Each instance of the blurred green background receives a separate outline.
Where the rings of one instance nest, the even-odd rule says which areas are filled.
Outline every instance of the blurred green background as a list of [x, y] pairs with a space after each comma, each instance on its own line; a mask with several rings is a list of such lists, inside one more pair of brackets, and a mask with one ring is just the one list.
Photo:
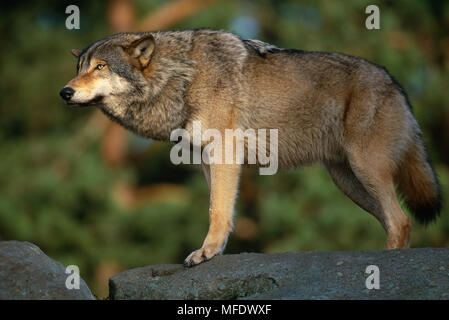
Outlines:
[[[113, 274], [129, 268], [160, 263], [180, 263], [191, 251], [200, 247], [208, 228], [208, 189], [199, 166], [173, 166], [169, 159], [170, 144], [143, 140], [112, 124], [93, 108], [66, 108], [57, 92], [75, 75], [76, 61], [70, 54], [71, 48], [83, 48], [94, 41], [116, 31], [125, 30], [181, 29], [207, 27], [231, 30], [245, 38], [256, 38], [282, 47], [324, 51], [336, 51], [359, 56], [386, 67], [405, 88], [408, 93], [417, 119], [422, 128], [429, 155], [440, 178], [445, 198], [449, 198], [447, 187], [449, 183], [449, 100], [448, 88], [449, 62], [449, 2], [416, 0], [376, 1], [343, 0], [337, 1], [248, 1], [160, 0], [71, 1], [17, 2], [0, 4], [0, 25], [2, 37], [0, 62], [0, 240], [21, 240], [33, 242], [51, 257], [67, 265], [74, 264], [80, 267], [81, 275], [100, 299], [107, 295], [107, 279]], [[252, 251], [269, 253], [286, 251], [382, 249], [386, 236], [379, 223], [342, 194], [332, 182], [324, 167], [318, 164], [304, 169], [281, 172], [273, 176], [259, 176], [257, 169], [244, 169], [233, 231], [225, 253]], [[445, 208], [440, 220], [426, 228], [415, 223], [412, 233], [412, 247], [449, 247], [449, 212]], [[81, 14], [81, 30], [67, 30], [65, 9], [68, 4], [78, 4]], [[365, 8], [374, 3], [380, 8], [380, 30], [367, 30]]]

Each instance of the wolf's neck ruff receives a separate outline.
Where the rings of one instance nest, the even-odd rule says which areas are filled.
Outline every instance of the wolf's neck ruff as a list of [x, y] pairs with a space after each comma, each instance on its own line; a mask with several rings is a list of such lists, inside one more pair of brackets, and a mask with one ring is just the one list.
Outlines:
[[195, 72], [193, 62], [188, 55], [192, 45], [191, 34], [187, 32], [165, 32], [153, 34], [155, 39], [156, 47], [154, 54], [148, 67], [142, 71], [142, 77], [128, 74], [122, 74], [134, 83], [125, 94], [126, 100], [122, 99], [123, 93], [106, 106], [100, 108], [108, 117], [136, 133], [145, 137], [160, 140], [168, 140], [172, 131], [183, 126], [188, 116], [188, 112], [184, 97], [189, 86], [193, 79]]

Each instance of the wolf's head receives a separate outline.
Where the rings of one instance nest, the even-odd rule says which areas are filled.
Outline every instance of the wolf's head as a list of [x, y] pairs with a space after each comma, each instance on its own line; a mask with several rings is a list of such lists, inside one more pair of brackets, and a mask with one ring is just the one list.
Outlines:
[[81, 106], [97, 106], [109, 117], [140, 135], [157, 139], [168, 139], [171, 130], [180, 126], [185, 122], [186, 112], [184, 100], [184, 94], [194, 75], [194, 63], [187, 54], [192, 47], [191, 32], [166, 32], [150, 33], [122, 33], [113, 35], [94, 43], [83, 50], [72, 50], [72, 54], [78, 58], [77, 71], [76, 77], [69, 81], [59, 93], [68, 105]]
[[116, 109], [118, 108], [117, 99], [118, 96], [140, 90], [144, 77], [143, 73], [148, 66], [155, 48], [155, 42], [152, 34], [148, 34], [141, 36], [129, 34], [118, 37], [110, 37], [99, 41], [95, 43], [83, 50], [72, 50], [72, 54], [78, 58], [77, 71], [76, 77], [69, 81], [64, 88], [60, 91], [60, 95], [68, 105], [88, 106], [89, 105], [105, 105]]

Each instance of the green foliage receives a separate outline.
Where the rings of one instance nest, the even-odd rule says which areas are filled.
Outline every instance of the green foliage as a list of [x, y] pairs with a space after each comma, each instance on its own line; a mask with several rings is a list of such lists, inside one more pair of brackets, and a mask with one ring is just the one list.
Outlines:
[[[83, 277], [103, 296], [106, 283], [101, 277], [101, 265], [113, 263], [115, 272], [128, 268], [157, 263], [179, 263], [192, 250], [200, 246], [208, 227], [208, 190], [200, 170], [175, 167], [169, 163], [168, 145], [151, 144], [147, 152], [119, 167], [109, 168], [99, 155], [100, 145], [97, 138], [83, 139], [78, 135], [91, 113], [90, 109], [71, 109], [64, 106], [57, 92], [75, 73], [75, 61], [69, 52], [73, 48], [81, 48], [108, 33], [105, 16], [105, 3], [93, 1], [80, 1], [81, 17], [81, 31], [65, 30], [65, 4], [59, 1], [29, 3], [26, 9], [20, 4], [3, 4], [0, 13], [0, 27], [3, 37], [3, 46], [0, 54], [0, 240], [26, 240], [36, 244], [52, 257], [65, 263], [79, 265]], [[208, 27], [229, 29], [242, 34], [249, 33], [234, 21], [244, 16], [256, 22], [253, 36], [281, 47], [340, 52], [359, 56], [386, 67], [406, 89], [443, 188], [443, 195], [448, 199], [449, 169], [449, 135], [446, 129], [449, 116], [449, 96], [446, 89], [449, 70], [449, 44], [447, 34], [449, 22], [449, 3], [434, 1], [375, 1], [381, 11], [381, 29], [369, 31], [365, 27], [365, 8], [372, 1], [220, 1], [179, 23], [176, 28]], [[385, 240], [384, 231], [375, 219], [354, 204], [337, 189], [322, 166], [315, 165], [304, 169], [281, 172], [273, 176], [258, 176], [255, 170], [246, 168], [242, 183], [255, 197], [242, 192], [237, 205], [236, 228], [242, 218], [252, 221], [255, 232], [248, 238], [241, 237], [238, 232], [231, 236], [226, 253], [248, 251], [272, 252], [310, 250], [381, 249]], [[161, 199], [136, 208], [121, 207], [114, 197], [114, 187], [122, 181], [137, 185], [170, 182], [185, 186], [187, 200]], [[412, 246], [449, 246], [449, 209], [444, 209], [440, 220], [427, 228], [415, 224], [412, 233]], [[161, 1], [135, 1], [139, 18], [166, 2]]]

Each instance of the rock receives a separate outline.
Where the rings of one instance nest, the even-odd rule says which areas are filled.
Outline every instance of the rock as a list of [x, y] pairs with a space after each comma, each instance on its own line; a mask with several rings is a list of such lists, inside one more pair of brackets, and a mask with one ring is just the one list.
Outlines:
[[[420, 248], [377, 251], [315, 252], [264, 254], [248, 253], [218, 256], [209, 261], [186, 270], [182, 265], [155, 265], [128, 270], [111, 277], [109, 283], [111, 299], [449, 299], [449, 248]], [[366, 282], [371, 273], [366, 273], [366, 268], [371, 265], [379, 266], [380, 289], [367, 289]]]
[[95, 299], [84, 280], [80, 279], [80, 285], [79, 289], [67, 289], [65, 284], [66, 280], [69, 275], [65, 273], [66, 269], [62, 264], [53, 260], [43, 253], [36, 245], [27, 242], [11, 241], [0, 241], [0, 299], [88, 299]]

